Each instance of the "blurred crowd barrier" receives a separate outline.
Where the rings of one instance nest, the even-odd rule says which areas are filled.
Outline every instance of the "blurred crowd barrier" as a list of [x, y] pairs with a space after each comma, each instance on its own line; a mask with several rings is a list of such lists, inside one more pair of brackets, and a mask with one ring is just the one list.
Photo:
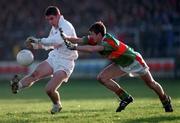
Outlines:
[[[82, 60], [77, 60], [76, 63], [75, 69], [71, 77], [71, 78], [75, 78], [79, 79], [84, 78], [91, 78], [95, 79], [99, 72], [106, 66], [110, 64], [108, 61], [101, 59], [86, 59]], [[176, 71], [176, 67], [174, 59], [170, 58], [162, 58], [160, 59], [146, 59], [146, 61], [148, 65], [150, 68], [150, 70], [155, 77], [160, 78], [171, 78], [180, 77], [180, 71]], [[24, 67], [20, 66], [15, 62], [0, 62], [0, 79], [10, 79], [15, 74], [19, 74], [24, 75], [29, 73], [32, 72], [35, 67], [36, 65], [37, 67], [38, 62], [34, 62], [33, 64], [28, 67]], [[177, 72], [179, 73], [176, 73]]]

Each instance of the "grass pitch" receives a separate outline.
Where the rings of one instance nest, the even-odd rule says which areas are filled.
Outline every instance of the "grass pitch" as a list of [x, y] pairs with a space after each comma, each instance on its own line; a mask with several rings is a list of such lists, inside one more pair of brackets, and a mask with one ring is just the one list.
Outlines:
[[180, 123], [180, 93], [179, 89], [180, 85], [180, 80], [164, 80], [160, 82], [163, 87], [168, 94], [172, 97], [172, 102], [174, 109], [174, 113], [165, 113], [160, 102], [158, 98], [143, 82], [136, 79], [129, 80], [120, 80], [119, 84], [127, 90], [135, 99], [134, 103], [130, 104], [123, 112], [117, 113], [115, 111], [119, 103], [116, 96], [96, 81], [94, 80], [70, 80], [67, 84], [63, 84], [59, 90], [61, 97], [63, 108], [61, 112], [52, 116], [49, 111], [51, 107], [51, 103], [49, 99], [46, 95], [44, 91], [44, 87], [47, 81], [48, 80], [43, 80], [29, 88], [16, 95], [11, 94], [10, 87], [8, 81], [0, 81], [0, 123], [40, 123], [38, 122], [45, 123]]

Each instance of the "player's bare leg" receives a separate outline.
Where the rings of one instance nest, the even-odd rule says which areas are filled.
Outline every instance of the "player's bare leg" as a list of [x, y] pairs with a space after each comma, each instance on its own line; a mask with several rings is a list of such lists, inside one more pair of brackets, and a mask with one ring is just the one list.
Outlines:
[[47, 76], [51, 75], [53, 71], [49, 64], [45, 61], [41, 63], [37, 66], [37, 67], [32, 74], [26, 76], [20, 80], [16, 81], [18, 78], [18, 76], [14, 76], [14, 77], [11, 82], [12, 90], [13, 93], [17, 93], [20, 90], [26, 87], [28, 87], [33, 86], [31, 85], [40, 79]]
[[117, 112], [121, 112], [121, 110], [124, 110], [127, 105], [131, 102], [133, 102], [133, 98], [121, 87], [120, 87], [118, 83], [117, 83], [112, 79], [119, 77], [120, 77], [126, 74], [125, 72], [121, 71], [117, 65], [113, 64], [112, 64], [108, 66], [98, 75], [97, 80], [98, 78], [98, 82], [99, 81], [109, 89], [115, 93], [115, 94], [119, 96], [119, 97], [122, 101], [120, 102], [119, 106], [116, 111]]
[[161, 85], [154, 80], [150, 72], [148, 70], [147, 74], [146, 74], [142, 76], [141, 77], [142, 81], [143, 79], [144, 81], [150, 88], [154, 90], [159, 97], [163, 105], [163, 108], [164, 106], [166, 112], [171, 112], [173, 111], [171, 103], [171, 101], [170, 97], [166, 95]]
[[46, 91], [46, 92], [52, 101], [53, 103], [53, 107], [51, 111], [52, 114], [56, 114], [55, 113], [60, 111], [62, 109], [62, 105], [61, 104], [59, 92], [57, 90], [61, 85], [66, 78], [67, 78], [67, 74], [63, 71], [58, 71], [54, 73], [52, 78], [48, 83], [45, 89]]

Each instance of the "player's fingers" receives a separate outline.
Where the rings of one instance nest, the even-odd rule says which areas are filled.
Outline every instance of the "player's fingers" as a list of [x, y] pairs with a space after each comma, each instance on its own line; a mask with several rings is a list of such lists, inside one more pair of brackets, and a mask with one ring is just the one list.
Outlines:
[[33, 49], [33, 47], [31, 43], [29, 42], [25, 42], [25, 44], [26, 48], [31, 49]]
[[27, 38], [25, 42], [35, 43], [33, 42], [35, 42], [35, 38], [31, 36]]

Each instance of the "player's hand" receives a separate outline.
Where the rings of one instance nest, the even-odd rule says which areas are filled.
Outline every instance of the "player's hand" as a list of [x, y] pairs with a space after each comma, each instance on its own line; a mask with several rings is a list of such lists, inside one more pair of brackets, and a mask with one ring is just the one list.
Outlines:
[[26, 48], [31, 49], [33, 49], [33, 44], [32, 46], [31, 42], [25, 42], [25, 44]]
[[68, 49], [72, 50], [76, 50], [77, 49], [77, 45], [70, 42], [66, 42], [68, 43], [65, 43]]
[[67, 38], [66, 33], [65, 35], [62, 29], [63, 28], [59, 28], [60, 34], [62, 38], [63, 39], [65, 44], [68, 49], [72, 50], [76, 50], [76, 46], [77, 48], [76, 44], [74, 44], [67, 40], [68, 36]]
[[40, 41], [41, 40], [31, 36], [27, 38], [25, 42], [25, 46], [29, 49], [36, 49], [38, 48], [34, 48], [36, 47], [32, 44], [36, 44], [34, 43], [39, 44]]
[[32, 36], [31, 36], [27, 38], [26, 41], [26, 42], [35, 43], [40, 43], [41, 40]]
[[25, 44], [26, 48], [31, 49], [33, 49], [33, 47], [31, 43], [33, 43], [27, 38], [25, 42]]

